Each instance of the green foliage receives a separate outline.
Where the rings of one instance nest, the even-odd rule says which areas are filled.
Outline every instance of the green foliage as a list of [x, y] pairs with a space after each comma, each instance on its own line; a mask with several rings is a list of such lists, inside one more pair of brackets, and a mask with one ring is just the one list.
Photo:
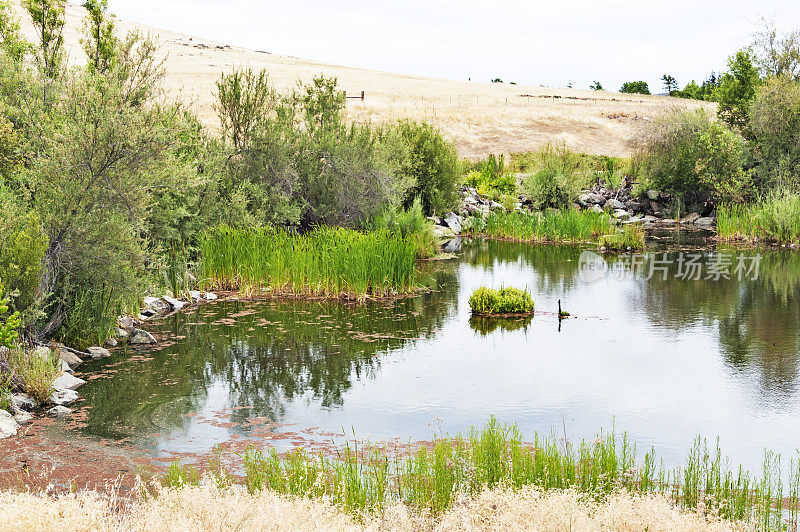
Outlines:
[[757, 165], [756, 172], [761, 189], [767, 191], [786, 187], [796, 189], [800, 186], [800, 83], [784, 78], [775, 78], [767, 81], [759, 87], [749, 111], [748, 129], [752, 138], [751, 144], [753, 148], [751, 152]]
[[754, 64], [754, 59], [752, 53], [746, 50], [741, 50], [729, 58], [728, 63], [729, 71], [720, 78], [718, 87], [715, 92], [715, 100], [719, 102], [718, 113], [719, 118], [733, 128], [746, 134], [748, 122], [748, 108], [755, 96], [757, 88], [761, 82], [758, 69]]
[[537, 172], [524, 178], [522, 186], [526, 196], [531, 200], [535, 209], [540, 210], [548, 208], [555, 208], [559, 209], [567, 207], [570, 204], [571, 196], [567, 179], [563, 174], [558, 173], [550, 168], [544, 167]]
[[645, 249], [645, 231], [643, 225], [633, 223], [624, 225], [618, 231], [602, 236], [599, 243], [601, 247], [605, 247], [609, 251], [639, 251]]
[[415, 272], [415, 255], [419, 247], [416, 239], [381, 231], [365, 234], [346, 229], [323, 227], [304, 235], [270, 228], [260, 229], [235, 229], [228, 227], [219, 227], [205, 233], [201, 241], [201, 275], [207, 286], [259, 294], [266, 292], [277, 295], [344, 297], [362, 299], [369, 296], [381, 297], [412, 292], [414, 288]]
[[30, 45], [22, 38], [20, 30], [20, 21], [14, 16], [10, 0], [0, 0], [0, 48], [15, 62], [20, 63], [30, 49]]
[[503, 195], [514, 195], [516, 192], [516, 179], [513, 173], [507, 171], [505, 165], [505, 158], [503, 154], [496, 158], [492, 153], [485, 161], [482, 161], [476, 165], [476, 170], [468, 173], [465, 179], [465, 184], [476, 189], [479, 194], [495, 201], [499, 201]]
[[160, 479], [162, 486], [168, 488], [182, 488], [186, 486], [198, 486], [201, 478], [200, 471], [193, 467], [182, 465], [176, 461], [171, 463], [166, 473]]
[[389, 138], [400, 146], [395, 176], [401, 180], [407, 181], [409, 185], [403, 200], [403, 205], [408, 209], [417, 197], [421, 198], [423, 209], [426, 215], [446, 212], [455, 208], [458, 198], [456, 187], [458, 176], [458, 159], [454, 145], [446, 140], [438, 130], [428, 124], [402, 120], [391, 132]]
[[30, 211], [26, 212], [14, 199], [0, 196], [0, 278], [5, 279], [12, 308], [20, 312], [28, 310], [36, 300], [42, 268], [42, 263], [48, 244], [38, 213]]
[[239, 151], [248, 146], [254, 129], [260, 122], [266, 119], [276, 104], [277, 96], [269, 81], [267, 72], [263, 70], [256, 75], [251, 69], [241, 71], [236, 70], [229, 75], [223, 73], [216, 84], [217, 88], [215, 108], [221, 121], [224, 139], [230, 138], [235, 150]]
[[58, 361], [52, 352], [48, 350], [47, 354], [42, 354], [25, 349], [19, 345], [15, 345], [0, 355], [0, 361], [5, 368], [10, 368], [16, 382], [19, 382], [23, 390], [39, 402], [43, 403], [48, 401], [53, 391], [53, 381], [60, 373]]
[[590, 90], [600, 91], [604, 90], [604, 89], [600, 81], [595, 81], [589, 86]]
[[620, 89], [620, 93], [638, 94], [642, 94], [647, 95], [651, 94], [649, 88], [648, 83], [644, 81], [633, 81], [631, 82], [625, 82]]
[[661, 78], [662, 81], [667, 94], [671, 95], [678, 89], [678, 85], [677, 81], [673, 76], [668, 74], [664, 74]]
[[31, 17], [39, 39], [39, 50], [37, 57], [43, 75], [48, 78], [54, 79], [60, 76], [65, 58], [63, 31], [65, 23], [65, 0], [23, 0], [23, 5], [27, 10]]
[[417, 245], [417, 258], [429, 258], [436, 254], [439, 246], [433, 233], [433, 226], [426, 218], [423, 212], [421, 201], [417, 199], [410, 209], [394, 208], [388, 208], [374, 217], [365, 226], [370, 231], [386, 231], [390, 234], [400, 236], [406, 239], [413, 239]]
[[473, 314], [486, 315], [529, 314], [534, 311], [534, 303], [528, 291], [514, 288], [502, 288], [498, 290], [481, 287], [472, 294], [469, 300], [469, 304]]
[[107, 7], [107, 0], [86, 0], [83, 4], [89, 15], [85, 23], [84, 29], [85, 37], [81, 39], [88, 61], [88, 68], [90, 73], [104, 73], [110, 71], [114, 66], [119, 45], [114, 30], [114, 21], [106, 16]]
[[795, 29], [784, 32], [779, 31], [774, 21], [762, 18], [761, 27], [755, 34], [755, 40], [751, 48], [757, 64], [764, 78], [783, 78], [795, 81], [800, 81], [800, 30]]
[[0, 347], [4, 347], [11, 348], [18, 336], [18, 331], [20, 324], [19, 313], [15, 312], [9, 316], [5, 315], [9, 312], [8, 300], [5, 296], [6, 290], [1, 277], [0, 279], [0, 321]]
[[475, 216], [465, 219], [462, 230], [465, 234], [482, 235], [490, 237], [522, 242], [543, 243], [574, 243], [595, 241], [603, 235], [614, 232], [610, 218], [607, 214], [571, 209], [558, 211], [549, 208], [546, 212], [528, 213], [502, 213], [495, 211], [483, 217]]
[[750, 185], [750, 176], [743, 171], [744, 141], [741, 137], [710, 117], [703, 110], [691, 111], [675, 110], [654, 119], [641, 130], [638, 136], [637, 159], [640, 174], [649, 186], [658, 189], [667, 190], [680, 196], [702, 199], [708, 197], [722, 201], [740, 200], [748, 194]]
[[785, 191], [777, 192], [750, 205], [721, 205], [717, 211], [717, 228], [720, 239], [731, 240], [762, 241], [783, 244], [800, 244], [800, 193]]

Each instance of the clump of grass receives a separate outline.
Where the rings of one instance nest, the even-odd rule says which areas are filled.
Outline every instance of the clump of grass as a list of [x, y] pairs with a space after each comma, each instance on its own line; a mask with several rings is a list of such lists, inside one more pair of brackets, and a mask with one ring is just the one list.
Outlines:
[[602, 236], [599, 243], [601, 247], [605, 248], [609, 251], [622, 251], [626, 250], [633, 251], [643, 250], [645, 247], [645, 232], [644, 227], [640, 224], [626, 224], [619, 230], [613, 233]]
[[480, 315], [525, 315], [532, 314], [534, 310], [534, 304], [531, 295], [528, 291], [515, 288], [502, 288], [498, 290], [482, 287], [474, 292], [468, 301], [473, 314]]
[[514, 491], [533, 488], [545, 491], [574, 490], [598, 501], [623, 492], [644, 496], [657, 494], [669, 498], [675, 506], [714, 518], [751, 522], [757, 530], [784, 530], [796, 527], [800, 513], [800, 462], [791, 460], [787, 485], [783, 481], [780, 457], [767, 452], [761, 476], [755, 476], [741, 468], [733, 469], [718, 445], [711, 447], [698, 437], [683, 466], [668, 471], [659, 465], [654, 450], [638, 457], [636, 447], [625, 433], [601, 432], [596, 438], [573, 443], [555, 434], [526, 441], [516, 426], [503, 425], [492, 417], [482, 429], [474, 428], [465, 436], [438, 438], [406, 455], [382, 447], [363, 449], [347, 447], [336, 459], [298, 449], [282, 456], [272, 449], [266, 454], [251, 447], [245, 454], [245, 484], [252, 495], [266, 490], [303, 497], [327, 499], [362, 517], [365, 511], [380, 512], [391, 504], [400, 502], [417, 511], [439, 515], [452, 507], [460, 494], [475, 497], [487, 490], [501, 487]]
[[794, 192], [783, 192], [749, 205], [722, 205], [717, 210], [717, 228], [719, 237], [724, 240], [733, 241], [737, 240], [760, 241], [781, 244], [800, 243], [800, 193]]
[[483, 235], [488, 237], [521, 242], [542, 243], [573, 243], [596, 242], [601, 236], [615, 232], [609, 214], [574, 209], [556, 210], [551, 209], [544, 212], [529, 213], [521, 212], [505, 213], [496, 211], [483, 216], [474, 216], [466, 220], [463, 230], [466, 234]]
[[9, 373], [2, 377], [4, 383], [10, 384], [18, 382], [22, 389], [39, 402], [47, 402], [53, 391], [53, 382], [59, 373], [58, 361], [51, 351], [46, 355], [27, 350], [20, 346], [15, 346], [0, 355], [0, 368]]
[[368, 296], [381, 297], [410, 293], [415, 287], [415, 257], [418, 247], [416, 240], [384, 230], [366, 233], [339, 228], [323, 227], [303, 235], [273, 228], [239, 229], [223, 226], [206, 232], [200, 240], [201, 258], [201, 274], [205, 286], [225, 290], [238, 290], [250, 293], [269, 292], [301, 296], [344, 297], [363, 299]]
[[379, 231], [384, 230], [393, 235], [398, 235], [415, 242], [417, 249], [416, 253], [418, 258], [429, 258], [435, 255], [439, 249], [433, 230], [433, 225], [425, 218], [421, 201], [418, 197], [408, 210], [389, 208], [372, 218], [366, 225], [368, 231]]

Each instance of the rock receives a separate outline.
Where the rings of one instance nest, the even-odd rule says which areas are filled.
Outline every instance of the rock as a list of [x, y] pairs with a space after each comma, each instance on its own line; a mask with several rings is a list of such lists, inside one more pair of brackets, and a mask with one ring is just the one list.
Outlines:
[[67, 365], [70, 370], [74, 370], [84, 362], [78, 356], [73, 353], [69, 352], [65, 350], [61, 350], [58, 355], [61, 362]]
[[20, 426], [16, 419], [8, 412], [4, 410], [0, 410], [0, 440], [15, 436], [16, 436]]
[[73, 371], [69, 366], [67, 363], [62, 360], [58, 361], [59, 370], [64, 373], [72, 373]]
[[131, 335], [130, 340], [131, 345], [152, 345], [157, 343], [154, 337], [149, 333], [145, 331], [139, 329], [135, 329]]
[[680, 220], [681, 225], [682, 224], [692, 224], [701, 217], [700, 214], [696, 213], [691, 213]]
[[79, 399], [79, 395], [77, 391], [66, 389], [57, 390], [52, 393], [50, 397], [49, 402], [55, 405], [60, 406], [68, 405], [73, 403]]
[[452, 254], [456, 253], [460, 251], [462, 246], [462, 238], [455, 238], [448, 241], [443, 247], [443, 252]]
[[606, 201], [605, 197], [599, 194], [593, 193], [589, 193], [588, 196], [588, 203], [599, 205], [603, 205]]
[[49, 359], [53, 356], [50, 348], [45, 346], [37, 346], [34, 350], [34, 354], [45, 360]]
[[161, 298], [170, 306], [173, 311], [178, 311], [184, 308], [186, 305], [185, 303], [179, 300], [166, 295]]
[[676, 223], [676, 220], [670, 218], [660, 219], [659, 223], [664, 224], [672, 224]]
[[501, 209], [503, 209], [503, 206], [499, 203], [495, 201], [491, 201], [489, 204], [490, 209], [496, 210]]
[[426, 218], [430, 221], [435, 225], [442, 225], [442, 220], [437, 216], [431, 216]]
[[456, 234], [461, 233], [462, 228], [461, 223], [461, 218], [453, 213], [450, 213], [447, 217], [445, 221], [446, 225]]
[[143, 300], [143, 308], [141, 311], [141, 316], [148, 318], [161, 317], [169, 313], [172, 306], [161, 298], [149, 297], [145, 297]]
[[644, 217], [643, 220], [645, 223], [656, 223], [658, 220], [659, 219], [654, 216], [650, 215], [648, 215]]
[[22, 425], [29, 422], [33, 419], [32, 415], [26, 412], [19, 412], [14, 415], [14, 419], [21, 425]]
[[210, 292], [206, 292], [204, 296], [207, 301], [213, 301], [218, 299], [218, 296], [215, 294]]
[[621, 221], [628, 220], [631, 216], [629, 212], [623, 209], [617, 209], [614, 213], [614, 218]]
[[58, 391], [63, 390], [75, 390], [87, 382], [81, 379], [69, 374], [64, 374], [57, 378], [53, 382], [53, 388]]
[[87, 350], [88, 354], [91, 356], [92, 360], [97, 360], [103, 358], [111, 358], [111, 353], [107, 349], [100, 347], [94, 346], [96, 347], [89, 347]]
[[198, 291], [189, 291], [189, 295], [193, 301], [201, 301], [203, 298], [204, 300], [202, 292]]
[[640, 216], [634, 216], [629, 219], [622, 222], [622, 223], [626, 225], [631, 224], [640, 223], [644, 222], [643, 218]]
[[629, 210], [635, 213], [640, 213], [645, 211], [645, 207], [643, 203], [635, 201], [627, 201], [624, 206]]
[[701, 217], [703, 218], [699, 218], [695, 221], [695, 225], [709, 227], [715, 225], [715, 219], [710, 217]]
[[129, 336], [130, 333], [126, 330], [123, 329], [119, 327], [117, 327], [114, 331], [114, 336], [117, 340], [118, 342], [126, 340]]
[[35, 410], [38, 406], [38, 402], [29, 395], [20, 393], [12, 396], [11, 402], [12, 406], [12, 410], [16, 412], [31, 412]]
[[48, 414], [57, 417], [67, 416], [72, 414], [73, 410], [64, 406], [55, 406], [47, 411]]
[[118, 343], [116, 339], [112, 338], [108, 338], [104, 343], [104, 346], [110, 348], [114, 348], [118, 346]]
[[649, 190], [645, 193], [650, 200], [654, 201], [659, 199], [661, 195], [660, 191], [653, 190]]
[[479, 200], [472, 196], [466, 196], [468, 197], [464, 198], [464, 202], [469, 205], [477, 205], [480, 203]]
[[602, 213], [603, 211], [599, 204], [595, 204], [589, 209], [591, 210], [598, 213]]
[[135, 329], [138, 324], [134, 318], [130, 317], [123, 317], [118, 319], [119, 328], [127, 333], [129, 333]]
[[623, 210], [626, 208], [625, 204], [618, 200], [614, 199], [610, 199], [606, 202], [605, 206], [616, 210]]
[[451, 239], [455, 237], [455, 233], [450, 228], [441, 226], [436, 226], [433, 231], [434, 237], [441, 240], [447, 239]]
[[578, 196], [578, 203], [581, 205], [585, 207], [589, 205], [590, 201], [589, 202], [590, 197], [588, 193], [584, 193]]

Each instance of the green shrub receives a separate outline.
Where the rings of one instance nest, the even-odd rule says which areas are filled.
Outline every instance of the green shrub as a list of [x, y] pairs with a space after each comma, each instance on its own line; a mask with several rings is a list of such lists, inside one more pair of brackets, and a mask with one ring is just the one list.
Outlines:
[[22, 313], [28, 312], [36, 300], [42, 269], [42, 263], [48, 244], [47, 238], [43, 230], [38, 214], [31, 211], [26, 212], [10, 197], [3, 198], [0, 192], [0, 278], [5, 280], [11, 308]]
[[625, 82], [622, 86], [619, 92], [621, 93], [638, 94], [651, 95], [649, 88], [648, 83], [644, 81], [633, 81], [631, 82]]
[[756, 90], [761, 82], [758, 69], [755, 65], [755, 59], [750, 51], [742, 50], [730, 57], [728, 61], [729, 71], [720, 77], [718, 85], [714, 92], [714, 100], [719, 102], [718, 117], [731, 127], [747, 135], [748, 123], [748, 109], [755, 96]]
[[19, 313], [15, 312], [9, 316], [5, 315], [9, 312], [8, 300], [5, 296], [5, 287], [0, 277], [0, 347], [4, 347], [11, 348], [18, 335], [18, 331], [20, 324]]
[[455, 147], [451, 142], [447, 141], [437, 129], [430, 125], [411, 121], [402, 121], [392, 129], [387, 137], [400, 145], [401, 149], [396, 156], [396, 166], [395, 177], [409, 184], [402, 203], [405, 208], [411, 207], [416, 198], [420, 198], [426, 215], [446, 212], [455, 208], [458, 201], [456, 186], [459, 175], [459, 163]]
[[562, 174], [556, 173], [553, 169], [545, 167], [541, 169], [536, 173], [526, 177], [523, 181], [523, 190], [526, 195], [531, 201], [537, 210], [543, 210], [547, 208], [566, 208], [570, 203], [571, 196], [567, 183], [567, 178]]
[[675, 110], [654, 119], [638, 133], [636, 157], [640, 174], [646, 186], [670, 192], [688, 199], [703, 199], [710, 198], [720, 201], [738, 201], [750, 193], [750, 176], [743, 170], [744, 140], [740, 136], [712, 118], [704, 110], [690, 111]]
[[717, 211], [717, 228], [720, 238], [727, 240], [759, 240], [783, 244], [800, 243], [800, 192], [780, 191], [750, 205], [721, 205]]
[[57, 358], [50, 351], [48, 355], [41, 355], [33, 351], [26, 350], [20, 346], [14, 346], [0, 356], [5, 366], [10, 368], [16, 378], [20, 380], [24, 390], [39, 402], [46, 402], [50, 397], [53, 391], [53, 382], [60, 372]]
[[414, 240], [416, 242], [418, 258], [429, 258], [436, 254], [439, 247], [433, 232], [433, 225], [425, 218], [420, 199], [416, 199], [411, 208], [407, 209], [397, 208], [388, 208], [374, 217], [366, 224], [366, 228], [371, 231], [386, 231], [391, 234]]
[[600, 240], [600, 246], [605, 248], [610, 251], [637, 251], [645, 249], [645, 231], [643, 225], [639, 224], [625, 224], [619, 231], [602, 236]]
[[467, 186], [475, 188], [480, 195], [487, 197], [495, 201], [499, 201], [505, 195], [512, 195], [516, 193], [517, 185], [514, 174], [506, 170], [504, 154], [496, 157], [492, 154], [485, 160], [478, 163], [474, 166], [476, 169], [468, 173], [464, 181]]
[[502, 288], [497, 290], [481, 287], [474, 292], [470, 298], [469, 303], [471, 309], [474, 314], [485, 315], [528, 314], [533, 313], [534, 307], [534, 303], [528, 291], [514, 288]]
[[753, 154], [757, 165], [756, 176], [761, 189], [765, 191], [778, 188], [789, 187], [796, 189], [800, 186], [800, 83], [782, 78], [776, 78], [768, 81], [758, 88], [749, 111], [748, 129], [752, 137]]

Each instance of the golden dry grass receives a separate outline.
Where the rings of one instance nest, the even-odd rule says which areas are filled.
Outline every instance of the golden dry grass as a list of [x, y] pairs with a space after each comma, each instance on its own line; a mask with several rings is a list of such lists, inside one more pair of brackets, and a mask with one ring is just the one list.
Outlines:
[[677, 510], [662, 497], [638, 497], [620, 493], [599, 505], [572, 491], [554, 491], [543, 493], [532, 488], [513, 493], [501, 490], [487, 491], [476, 499], [463, 501], [438, 519], [412, 514], [399, 505], [388, 508], [382, 517], [371, 516], [359, 521], [326, 502], [282, 496], [267, 491], [252, 497], [239, 487], [220, 490], [210, 482], [199, 487], [163, 490], [157, 498], [131, 505], [120, 511], [112, 511], [114, 500], [91, 492], [54, 498], [44, 495], [0, 493], [0, 531], [145, 531], [154, 532], [172, 530], [196, 532], [227, 530], [249, 531], [272, 530], [278, 531], [333, 530], [394, 530], [469, 531], [476, 530], [601, 531], [716, 531], [748, 530], [745, 525], [713, 521]]
[[[628, 142], [637, 123], [676, 105], [692, 108], [713, 105], [705, 103], [655, 96], [624, 95], [615, 93], [446, 80], [337, 66], [298, 58], [227, 47], [222, 44], [119, 20], [119, 30], [139, 29], [157, 34], [167, 55], [167, 92], [190, 103], [206, 125], [216, 129], [218, 122], [212, 107], [215, 83], [221, 71], [229, 72], [236, 68], [267, 69], [277, 89], [287, 89], [320, 73], [338, 78], [342, 88], [352, 94], [366, 91], [366, 101], [350, 100], [348, 106], [350, 119], [379, 123], [404, 118], [426, 120], [440, 127], [447, 136], [456, 143], [461, 156], [471, 158], [482, 157], [490, 153], [507, 153], [529, 151], [548, 143], [565, 143], [573, 149], [587, 153], [623, 156], [629, 154]], [[83, 60], [79, 42], [79, 33], [85, 11], [79, 6], [69, 5], [65, 35], [74, 64]], [[27, 18], [23, 17], [25, 33], [34, 41], [33, 30]]]

